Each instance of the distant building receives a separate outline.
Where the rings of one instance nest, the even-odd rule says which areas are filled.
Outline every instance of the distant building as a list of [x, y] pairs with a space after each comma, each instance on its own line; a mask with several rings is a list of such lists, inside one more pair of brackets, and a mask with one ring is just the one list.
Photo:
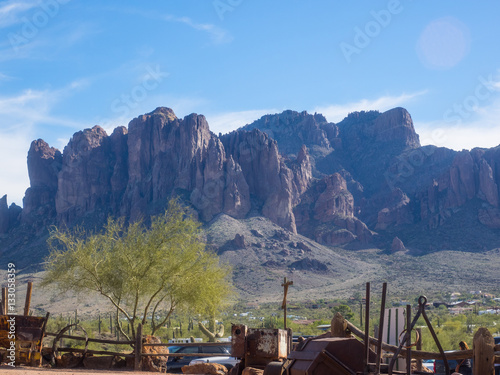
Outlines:
[[473, 312], [473, 308], [471, 307], [453, 307], [448, 309], [448, 311], [452, 314], [462, 314], [470, 312]]
[[479, 311], [478, 314], [478, 315], [489, 314], [500, 314], [500, 306], [499, 308], [495, 308], [484, 310]]

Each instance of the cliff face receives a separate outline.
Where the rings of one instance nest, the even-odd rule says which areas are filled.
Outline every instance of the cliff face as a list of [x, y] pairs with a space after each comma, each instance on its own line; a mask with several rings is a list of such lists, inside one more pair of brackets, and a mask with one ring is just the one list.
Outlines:
[[133, 221], [163, 211], [170, 196], [179, 195], [191, 205], [202, 221], [207, 222], [220, 213], [224, 213], [236, 218], [244, 218], [252, 207], [251, 195], [257, 198], [256, 206], [263, 215], [292, 232], [297, 232], [292, 210], [294, 202], [306, 188], [311, 178], [311, 168], [305, 147], [289, 168], [279, 153], [276, 142], [258, 130], [251, 132], [241, 131], [220, 139], [211, 133], [204, 116], [193, 114], [179, 120], [169, 108], [159, 108], [152, 112], [132, 120], [127, 129], [122, 127], [116, 129], [110, 137], [98, 126], [75, 133], [62, 154], [41, 140], [33, 142], [28, 159], [31, 183], [25, 198], [25, 222], [32, 220], [33, 212], [45, 206], [45, 217], [71, 226], [82, 217], [96, 215], [101, 218], [109, 215], [126, 217]]
[[[429, 245], [421, 246], [422, 251], [457, 246], [466, 240], [473, 244], [489, 238], [481, 247], [500, 246], [500, 211], [499, 204], [500, 168], [500, 147], [457, 152], [432, 146], [421, 147], [409, 113], [400, 107], [383, 113], [374, 111], [353, 113], [337, 124], [330, 123], [321, 115], [288, 111], [275, 115], [267, 115], [241, 129], [219, 137], [211, 132], [204, 116], [192, 114], [180, 120], [169, 108], [158, 108], [152, 112], [133, 119], [127, 127], [118, 127], [110, 136], [98, 126], [75, 133], [62, 153], [40, 140], [33, 142], [28, 153], [30, 188], [26, 191], [23, 210], [15, 206], [8, 207], [6, 197], [0, 199], [0, 234], [8, 233], [18, 225], [40, 229], [50, 224], [72, 225], [87, 217], [103, 221], [108, 215], [137, 220], [163, 211], [172, 194], [181, 197], [205, 223], [223, 213], [239, 220], [252, 215], [261, 215], [289, 231], [302, 234], [327, 245], [370, 244], [390, 249], [396, 234], [410, 250], [428, 239]], [[459, 234], [441, 235], [447, 226], [466, 227]]]
[[279, 152], [277, 142], [271, 139], [264, 133], [255, 129], [251, 131], [236, 131], [222, 137], [222, 141], [225, 148], [235, 161], [240, 165], [245, 178], [248, 184], [250, 194], [256, 197], [258, 205], [262, 207], [262, 214], [281, 226], [295, 233], [297, 231], [293, 209], [294, 203], [298, 201], [302, 192], [306, 190], [311, 179], [311, 168], [307, 151], [304, 147], [291, 169], [286, 164]]
[[174, 192], [186, 192], [192, 204], [202, 220], [209, 221], [216, 215], [223, 212], [238, 218], [244, 217], [250, 209], [249, 198], [249, 188], [240, 168], [231, 157], [227, 157], [221, 142], [209, 129], [205, 117], [193, 114], [181, 120], [177, 119], [170, 109], [160, 108], [153, 112], [135, 119], [129, 124], [128, 145], [128, 182], [125, 192], [125, 199], [122, 206], [122, 213], [136, 219], [148, 211], [148, 206], [154, 205], [156, 212], [159, 207], [164, 208], [166, 200]]
[[45, 141], [39, 139], [32, 142], [29, 150], [27, 159], [30, 182], [30, 186], [27, 190], [24, 197], [22, 215], [23, 221], [35, 225], [48, 225], [56, 214], [55, 200], [58, 186], [58, 175], [62, 166], [62, 155], [60, 151], [48, 145]]

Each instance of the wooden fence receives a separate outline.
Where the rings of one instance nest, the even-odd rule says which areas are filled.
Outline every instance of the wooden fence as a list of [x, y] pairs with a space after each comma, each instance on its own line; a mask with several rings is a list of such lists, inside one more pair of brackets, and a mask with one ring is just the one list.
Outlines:
[[[71, 348], [60, 348], [56, 351], [65, 352], [75, 352], [99, 355], [110, 355], [119, 356], [127, 358], [134, 358], [134, 370], [140, 371], [143, 357], [167, 356], [163, 353], [142, 353], [144, 347], [161, 347], [178, 346], [180, 343], [143, 343], [142, 325], [138, 324], [136, 338], [134, 341], [99, 339], [69, 335], [60, 335], [53, 333], [46, 333], [46, 336], [53, 336], [54, 340], [62, 338], [85, 341], [85, 349]], [[455, 351], [446, 353], [446, 359], [458, 359], [473, 358], [474, 374], [494, 375], [494, 363], [500, 364], [500, 345], [495, 345], [494, 340], [490, 332], [485, 328], [479, 328], [474, 337], [473, 346], [473, 350]], [[129, 353], [95, 350], [87, 350], [87, 344], [91, 342], [103, 344], [126, 345], [133, 347], [133, 351]], [[440, 353], [403, 349], [399, 355], [405, 359], [409, 356], [417, 360], [428, 359], [441, 359]], [[365, 336], [363, 332], [347, 321], [349, 330], [361, 339], [365, 341]], [[381, 348], [388, 353], [384, 357], [391, 357], [398, 347], [382, 343]], [[220, 346], [228, 343], [182, 343], [181, 346]], [[200, 356], [200, 353], [169, 353], [168, 356], [175, 357], [193, 357]], [[366, 340], [373, 345], [378, 345], [378, 339], [369, 336]], [[203, 357], [219, 356], [220, 354], [201, 353]]]
[[[473, 373], [484, 375], [495, 375], [494, 364], [500, 364], [500, 345], [495, 345], [494, 339], [488, 329], [484, 328], [479, 328], [476, 332], [473, 339], [473, 350], [458, 350], [445, 353], [447, 360], [473, 359]], [[418, 362], [424, 359], [442, 359], [441, 354], [437, 352], [428, 352], [419, 350], [403, 349], [399, 355], [403, 358], [414, 358]], [[360, 330], [350, 322], [346, 321], [348, 328], [354, 335], [376, 347], [380, 341], [372, 336], [366, 337], [364, 332]], [[382, 342], [380, 346], [382, 350], [386, 351], [385, 358], [391, 358], [398, 348], [395, 346]]]
[[[80, 353], [96, 355], [106, 355], [119, 356], [127, 358], [134, 358], [134, 370], [141, 370], [142, 358], [147, 357], [169, 356], [170, 357], [197, 357], [201, 356], [205, 357], [220, 356], [220, 353], [167, 353], [142, 353], [144, 347], [154, 347], [189, 346], [200, 346], [204, 347], [213, 346], [224, 346], [228, 344], [223, 342], [211, 343], [143, 343], [142, 324], [139, 324], [137, 328], [136, 337], [135, 341], [119, 340], [99, 339], [70, 335], [61, 335], [54, 333], [46, 333], [46, 336], [54, 337], [54, 340], [65, 339], [69, 339], [81, 341], [85, 341], [85, 349], [75, 348], [58, 348], [57, 352], [63, 352]], [[87, 344], [92, 342], [101, 344], [126, 345], [133, 347], [132, 352], [128, 353], [103, 350], [95, 350], [87, 349]]]

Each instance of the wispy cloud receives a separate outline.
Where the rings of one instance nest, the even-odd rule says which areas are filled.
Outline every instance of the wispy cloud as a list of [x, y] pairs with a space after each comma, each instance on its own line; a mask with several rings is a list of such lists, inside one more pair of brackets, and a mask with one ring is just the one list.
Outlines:
[[146, 11], [142, 9], [134, 7], [120, 7], [120, 8], [105, 6], [107, 7], [102, 8], [112, 12], [119, 12], [131, 14], [135, 16], [141, 16], [148, 19], [155, 20], [160, 20], [170, 22], [174, 22], [183, 24], [195, 30], [203, 32], [207, 34], [213, 44], [222, 44], [229, 43], [233, 40], [233, 36], [225, 29], [210, 23], [202, 23], [194, 20], [190, 17], [184, 16], [177, 16], [170, 14], [166, 14], [156, 13], [152, 11]]
[[363, 99], [355, 102], [337, 105], [319, 106], [314, 108], [312, 112], [317, 112], [322, 114], [331, 122], [338, 122], [345, 118], [350, 112], [373, 110], [385, 111], [392, 108], [403, 105], [420, 96], [424, 95], [428, 91], [424, 90], [417, 92], [408, 94], [404, 93], [398, 96], [384, 96], [374, 99]]
[[421, 145], [432, 145], [450, 148], [455, 150], [470, 149], [477, 147], [489, 148], [498, 146], [500, 143], [500, 96], [493, 99], [489, 104], [476, 108], [476, 111], [468, 118], [452, 124], [444, 120], [438, 120], [427, 122], [415, 122], [415, 128], [420, 137]]
[[234, 112], [218, 113], [206, 115], [211, 131], [215, 133], [227, 133], [252, 122], [267, 114], [272, 114], [281, 112], [283, 110], [273, 109], [259, 109], [255, 110], [237, 111]]
[[226, 30], [219, 27], [213, 24], [202, 23], [198, 23], [194, 21], [188, 17], [176, 17], [171, 15], [167, 15], [163, 18], [168, 21], [180, 22], [196, 30], [206, 32], [210, 37], [211, 41], [215, 44], [222, 44], [232, 42], [233, 38]]
[[21, 14], [39, 5], [40, 1], [36, 0], [29, 1], [27, 0], [23, 1], [15, 0], [5, 1], [0, 5], [0, 28], [4, 28], [20, 22], [21, 22]]
[[0, 115], [2, 122], [0, 129], [0, 171], [0, 196], [7, 194], [9, 203], [14, 202], [21, 206], [24, 194], [29, 185], [26, 160], [28, 149], [32, 140], [40, 137], [38, 128], [43, 125], [53, 127], [62, 127], [80, 130], [84, 126], [80, 123], [52, 115], [53, 108], [64, 98], [80, 87], [81, 83], [76, 82], [56, 90], [25, 90], [17, 95], [0, 97]]
[[480, 75], [477, 79], [477, 84], [462, 99], [457, 101], [444, 110], [442, 118], [427, 122], [415, 122], [416, 131], [420, 134], [421, 143], [425, 145], [430, 144], [450, 148], [455, 150], [470, 149], [477, 147], [489, 148], [498, 146], [500, 142], [500, 69], [494, 73], [486, 76]]
[[12, 77], [0, 72], [0, 82], [5, 81], [9, 81], [13, 79], [13, 77]]
[[14, 131], [5, 132], [3, 129], [0, 129], [0, 170], [2, 171], [0, 179], [0, 196], [7, 194], [8, 204], [15, 203], [21, 206], [25, 191], [28, 187], [29, 183], [26, 160], [27, 152], [27, 148], [31, 141], [30, 134], [22, 129], [14, 129]]

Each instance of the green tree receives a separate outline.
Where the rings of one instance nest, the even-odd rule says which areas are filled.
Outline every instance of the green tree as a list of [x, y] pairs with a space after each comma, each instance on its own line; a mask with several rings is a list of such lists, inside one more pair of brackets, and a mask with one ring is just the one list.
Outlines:
[[354, 315], [354, 314], [349, 306], [344, 304], [340, 304], [342, 305], [336, 306], [332, 309], [333, 316], [338, 312], [347, 320], [351, 320], [351, 319]]
[[153, 334], [168, 321], [174, 311], [186, 311], [195, 313], [210, 314], [222, 305], [232, 290], [229, 279], [230, 267], [220, 264], [217, 255], [205, 249], [205, 244], [201, 239], [200, 224], [192, 218], [178, 200], [172, 199], [164, 214], [151, 218], [151, 223], [147, 228], [141, 221], [126, 225], [124, 220], [109, 219], [101, 233], [88, 233], [80, 228], [70, 232], [54, 228], [48, 241], [50, 253], [46, 261], [46, 271], [42, 285], [56, 285], [62, 292], [71, 291], [78, 293], [94, 292], [106, 297], [116, 311], [116, 323], [123, 335], [129, 337], [123, 329], [121, 323], [123, 317], [127, 319], [131, 327], [131, 337], [135, 338], [136, 328], [139, 323], [146, 324], [148, 318], [151, 318], [151, 330]]

